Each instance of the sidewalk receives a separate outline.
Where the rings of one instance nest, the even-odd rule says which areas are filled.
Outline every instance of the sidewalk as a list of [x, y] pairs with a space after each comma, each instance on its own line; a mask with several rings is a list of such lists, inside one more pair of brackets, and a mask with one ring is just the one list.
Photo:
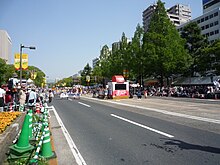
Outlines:
[[[62, 130], [60, 124], [59, 124], [57, 119], [53, 110], [50, 110], [50, 127], [53, 139], [55, 150], [56, 156], [57, 154], [57, 159], [58, 165], [77, 165], [76, 161], [70, 148]], [[54, 165], [52, 164], [54, 163], [50, 162], [51, 165]]]

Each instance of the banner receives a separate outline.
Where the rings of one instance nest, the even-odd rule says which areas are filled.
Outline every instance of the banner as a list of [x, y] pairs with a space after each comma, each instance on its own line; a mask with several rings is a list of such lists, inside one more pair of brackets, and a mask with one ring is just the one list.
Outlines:
[[22, 54], [22, 69], [26, 70], [28, 67], [28, 54]]
[[[14, 65], [16, 70], [19, 70], [20, 68], [20, 54], [16, 53], [14, 57]], [[22, 54], [22, 69], [24, 69], [24, 70], [28, 68], [28, 55], [26, 54]]]
[[19, 70], [20, 68], [20, 54], [15, 54], [14, 59], [14, 66], [16, 70]]

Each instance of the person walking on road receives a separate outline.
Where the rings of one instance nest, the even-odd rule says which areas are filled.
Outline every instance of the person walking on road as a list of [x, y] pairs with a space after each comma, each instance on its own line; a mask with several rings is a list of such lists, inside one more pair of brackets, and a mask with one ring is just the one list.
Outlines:
[[49, 90], [49, 103], [51, 103], [54, 96], [53, 92], [51, 91], [53, 90]]

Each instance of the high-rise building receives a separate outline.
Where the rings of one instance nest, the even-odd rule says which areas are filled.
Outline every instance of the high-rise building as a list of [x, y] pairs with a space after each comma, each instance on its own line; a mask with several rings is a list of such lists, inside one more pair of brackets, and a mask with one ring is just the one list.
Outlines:
[[172, 22], [173, 22], [175, 26], [178, 26], [183, 24], [191, 20], [191, 8], [189, 6], [180, 4], [177, 4], [173, 6], [167, 10], [167, 14], [171, 21]]
[[209, 12], [210, 11], [214, 9], [219, 7], [220, 5], [220, 0], [203, 0], [203, 13]]
[[[191, 17], [191, 8], [189, 6], [180, 4], [177, 4], [171, 7], [172, 8], [167, 9], [167, 14], [171, 21], [175, 26], [180, 26], [180, 25], [185, 23], [189, 21], [190, 21]], [[156, 8], [156, 4], [150, 6], [145, 10], [144, 10], [142, 15], [143, 19], [143, 26], [145, 33], [148, 29], [148, 27], [150, 23], [151, 18]]]
[[[207, 37], [209, 41], [209, 42], [213, 42], [218, 39], [220, 39], [220, 0], [203, 0], [203, 15], [200, 16], [190, 21], [191, 22], [197, 22], [199, 27], [201, 28], [201, 31], [202, 35]], [[177, 26], [178, 31], [182, 31], [183, 27], [187, 25], [190, 22], [188, 22], [184, 24], [178, 27]]]
[[4, 59], [5, 60], [7, 64], [11, 63], [11, 59], [12, 47], [12, 43], [11, 39], [8, 34], [5, 30], [0, 30], [0, 58]]

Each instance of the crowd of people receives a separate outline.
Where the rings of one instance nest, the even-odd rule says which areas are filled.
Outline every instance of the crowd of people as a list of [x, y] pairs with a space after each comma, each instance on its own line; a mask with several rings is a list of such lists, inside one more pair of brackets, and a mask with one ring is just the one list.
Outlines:
[[211, 99], [215, 99], [220, 98], [220, 90], [218, 87], [214, 86], [208, 86], [202, 85], [204, 86], [182, 86], [164, 87], [158, 87], [150, 86], [146, 88], [142, 94], [145, 95], [147, 94], [147, 96], [156, 96], [177, 97], [183, 97], [194, 98]]
[[31, 108], [35, 107], [36, 103], [38, 103], [42, 104], [46, 102], [52, 102], [53, 96], [54, 98], [53, 91], [48, 89], [38, 88], [33, 85], [30, 86], [26, 85], [19, 84], [19, 81], [16, 74], [15, 75], [14, 73], [13, 78], [9, 79], [8, 84], [0, 86], [0, 112], [7, 111], [9, 111], [10, 108], [13, 108], [13, 110], [17, 110], [24, 111], [26, 107]]

